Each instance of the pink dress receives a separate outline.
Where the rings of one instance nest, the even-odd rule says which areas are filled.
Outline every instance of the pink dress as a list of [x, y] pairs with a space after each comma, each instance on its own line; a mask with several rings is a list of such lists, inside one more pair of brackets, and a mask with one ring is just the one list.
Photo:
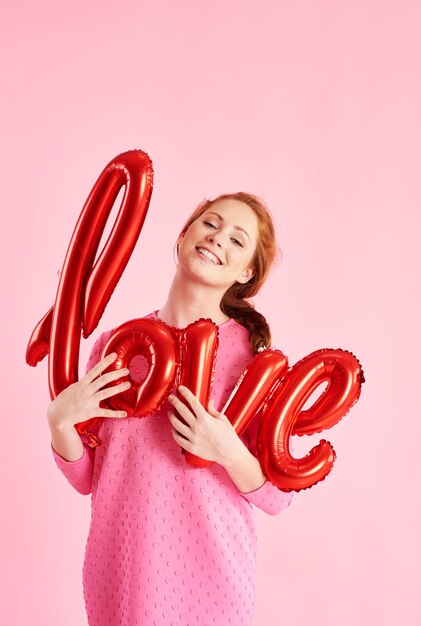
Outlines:
[[[268, 480], [259, 488], [247, 493], [240, 492], [221, 465], [214, 463], [206, 468], [196, 468], [188, 464], [171, 434], [171, 426], [167, 414], [171, 404], [167, 401], [154, 414], [141, 418], [101, 419], [98, 431], [102, 444], [93, 450], [84, 443], [84, 452], [79, 460], [71, 462], [65, 460], [52, 449], [57, 465], [72, 486], [82, 494], [91, 494], [92, 514], [83, 567], [83, 588], [89, 626], [143, 626], [251, 625], [254, 613], [257, 539], [254, 505], [270, 515], [277, 515], [290, 504], [292, 494], [281, 491]], [[248, 339], [248, 330], [231, 318], [219, 326], [219, 342], [212, 393], [216, 408], [221, 409], [253, 354]], [[256, 456], [257, 420], [253, 421], [240, 438]], [[98, 362], [100, 351], [111, 330], [97, 338], [88, 362], [87, 371]], [[146, 361], [142, 356], [132, 361], [133, 378], [139, 377], [139, 370]], [[158, 318], [155, 311], [145, 317]]]

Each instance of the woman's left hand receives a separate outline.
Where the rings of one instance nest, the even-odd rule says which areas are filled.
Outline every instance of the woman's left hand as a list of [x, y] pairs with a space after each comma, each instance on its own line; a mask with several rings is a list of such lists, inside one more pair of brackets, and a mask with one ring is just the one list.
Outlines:
[[170, 395], [168, 399], [187, 424], [184, 424], [171, 410], [168, 414], [172, 427], [172, 434], [175, 441], [183, 448], [193, 454], [205, 460], [216, 462], [224, 466], [229, 464], [240, 456], [246, 446], [239, 437], [226, 415], [216, 410], [212, 399], [210, 400], [207, 411], [194, 394], [187, 388], [179, 385], [178, 390], [187, 401], [191, 408], [188, 407], [174, 395]]

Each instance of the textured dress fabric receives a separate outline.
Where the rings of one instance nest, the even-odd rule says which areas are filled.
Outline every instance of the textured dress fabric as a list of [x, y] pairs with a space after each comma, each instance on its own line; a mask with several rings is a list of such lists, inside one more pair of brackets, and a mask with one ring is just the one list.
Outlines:
[[[82, 494], [91, 494], [92, 513], [83, 566], [83, 590], [89, 626], [142, 626], [251, 625], [254, 611], [256, 587], [257, 536], [254, 505], [270, 515], [277, 515], [290, 504], [292, 494], [281, 491], [268, 480], [260, 487], [248, 493], [241, 493], [223, 467], [216, 462], [205, 468], [190, 467], [172, 435], [168, 412], [173, 406], [167, 401], [158, 410], [145, 418], [99, 419], [98, 435], [102, 444], [93, 450], [84, 442], [83, 456], [77, 461], [66, 461], [50, 446], [57, 465], [71, 485]], [[221, 410], [242, 373], [253, 356], [248, 331], [235, 320], [231, 319], [218, 326], [219, 341], [211, 396], [217, 409]], [[258, 419], [254, 419], [240, 437], [255, 457]], [[98, 362], [101, 349], [112, 330], [100, 334], [93, 348], [87, 366], [87, 372]], [[140, 355], [131, 361], [130, 370], [135, 381], [144, 378], [147, 360]], [[158, 318], [156, 310], [145, 317]]]

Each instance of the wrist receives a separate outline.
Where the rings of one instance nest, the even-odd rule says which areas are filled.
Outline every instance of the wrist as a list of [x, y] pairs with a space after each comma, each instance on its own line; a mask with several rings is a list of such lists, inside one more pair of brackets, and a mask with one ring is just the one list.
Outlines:
[[224, 457], [223, 463], [221, 463], [226, 470], [233, 470], [239, 466], [244, 465], [244, 462], [250, 462], [250, 457], [255, 458], [248, 449], [242, 441], [240, 440], [238, 447], [234, 450], [232, 452], [228, 457]]
[[225, 470], [241, 493], [248, 493], [257, 489], [264, 485], [266, 481], [266, 477], [262, 470], [259, 460], [245, 447], [245, 451], [242, 451], [240, 455], [227, 461], [227, 465], [225, 465]]
[[61, 418], [53, 413], [47, 412], [48, 423], [50, 428], [51, 432], [60, 433], [64, 433], [69, 432], [74, 429], [74, 425], [70, 422]]

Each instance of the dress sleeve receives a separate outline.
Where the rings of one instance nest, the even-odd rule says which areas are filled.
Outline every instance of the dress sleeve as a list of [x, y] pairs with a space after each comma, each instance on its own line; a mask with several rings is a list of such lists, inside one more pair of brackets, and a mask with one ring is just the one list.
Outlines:
[[[293, 492], [285, 492], [281, 490], [268, 479], [266, 479], [262, 486], [250, 492], [242, 493], [243, 496], [252, 504], [270, 515], [277, 515], [289, 506], [293, 496]], [[245, 444], [253, 455], [258, 459], [257, 450], [257, 436], [260, 419], [260, 414], [257, 414], [243, 434], [242, 439]]]
[[91, 493], [92, 487], [92, 479], [94, 456], [94, 451], [83, 441], [83, 453], [80, 459], [73, 461], [66, 460], [57, 453], [51, 445], [53, 456], [58, 467], [68, 481], [77, 491], [83, 495], [87, 495]]
[[[82, 435], [83, 451], [82, 457], [75, 461], [67, 461], [56, 452], [51, 444], [52, 454], [57, 466], [71, 485], [80, 493], [84, 495], [91, 493], [92, 487], [92, 480], [95, 451], [84, 440]], [[103, 332], [96, 341], [91, 351], [86, 368], [86, 373], [92, 369], [99, 360], [99, 356], [103, 345], [106, 338]]]

